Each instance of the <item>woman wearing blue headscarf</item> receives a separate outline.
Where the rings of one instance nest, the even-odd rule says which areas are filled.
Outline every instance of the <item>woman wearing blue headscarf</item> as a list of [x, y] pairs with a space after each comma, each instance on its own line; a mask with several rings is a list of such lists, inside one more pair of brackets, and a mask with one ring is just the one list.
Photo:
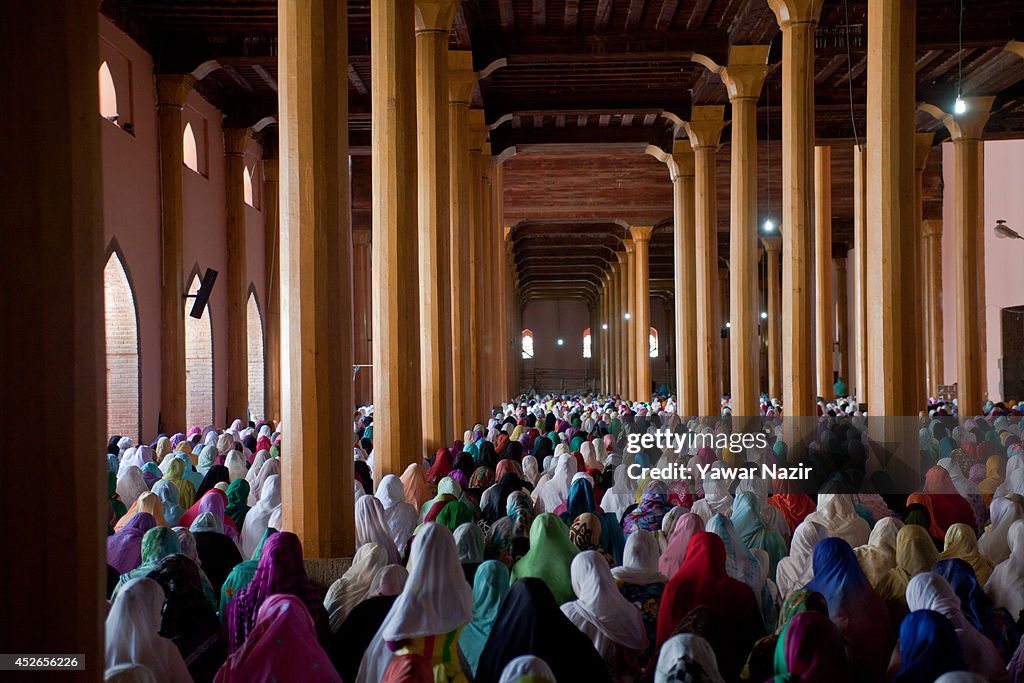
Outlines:
[[886, 605], [872, 587], [860, 566], [851, 545], [841, 538], [832, 537], [820, 541], [815, 547], [813, 557], [814, 578], [805, 588], [823, 594], [828, 604], [830, 619], [837, 625], [850, 643], [857, 661], [867, 680], [884, 680], [895, 639]]
[[952, 671], [962, 671], [966, 669], [959, 640], [953, 626], [945, 616], [932, 610], [917, 610], [910, 613], [902, 622], [899, 635], [899, 652], [902, 664], [892, 683], [932, 683], [943, 674]]

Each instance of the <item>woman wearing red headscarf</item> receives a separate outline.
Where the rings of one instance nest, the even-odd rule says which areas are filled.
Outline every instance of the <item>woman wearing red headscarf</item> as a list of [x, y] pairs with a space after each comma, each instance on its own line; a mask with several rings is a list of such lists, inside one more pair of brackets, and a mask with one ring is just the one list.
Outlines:
[[974, 513], [969, 502], [958, 493], [946, 468], [935, 465], [926, 472], [924, 491], [931, 500], [934, 516], [933, 521], [941, 530], [943, 537], [947, 529], [955, 523], [963, 523], [975, 529], [977, 523]]

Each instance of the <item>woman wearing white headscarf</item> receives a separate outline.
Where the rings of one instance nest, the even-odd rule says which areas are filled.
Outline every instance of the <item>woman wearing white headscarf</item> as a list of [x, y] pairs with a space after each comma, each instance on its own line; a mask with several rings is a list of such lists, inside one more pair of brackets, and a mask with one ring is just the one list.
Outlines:
[[384, 518], [394, 543], [398, 549], [404, 548], [408, 540], [412, 536], [418, 521], [418, 512], [411, 504], [405, 502], [404, 484], [398, 476], [390, 474], [382, 478], [375, 495], [383, 507]]
[[245, 478], [247, 473], [247, 469], [245, 459], [242, 454], [233, 449], [227, 456], [225, 460], [225, 465], [229, 472], [229, 481], [233, 482], [238, 479]]
[[525, 479], [535, 486], [536, 486], [540, 478], [539, 465], [535, 456], [531, 455], [523, 456], [522, 465]]
[[408, 578], [408, 571], [400, 565], [383, 565], [374, 573], [364, 599], [381, 596], [394, 596], [401, 593]]
[[257, 549], [268, 527], [272, 513], [281, 503], [280, 478], [277, 474], [265, 480], [260, 500], [246, 514], [241, 533], [242, 555], [244, 559], [252, 559], [254, 553]]
[[106, 620], [106, 636], [105, 667], [109, 668], [123, 664], [137, 664], [145, 666], [158, 680], [173, 683], [192, 683], [193, 680], [177, 647], [172, 641], [159, 635], [165, 596], [161, 585], [149, 578], [135, 578], [122, 586], [115, 599]]
[[139, 467], [135, 466], [127, 466], [117, 478], [116, 491], [120, 499], [126, 508], [130, 508], [132, 505], [141, 494], [146, 492], [150, 489], [145, 483], [142, 473]]
[[1016, 520], [1010, 526], [1007, 538], [1009, 556], [995, 567], [984, 589], [996, 607], [1003, 607], [1007, 609], [1014, 620], [1018, 620], [1024, 607], [1024, 538], [1024, 520]]
[[498, 683], [557, 683], [554, 674], [549, 666], [541, 659], [533, 655], [521, 655], [511, 660], [505, 667]]
[[561, 610], [571, 622], [593, 642], [595, 648], [604, 660], [616, 680], [632, 680], [629, 674], [636, 674], [641, 666], [640, 658], [649, 645], [648, 636], [639, 610], [619, 593], [607, 562], [602, 555], [594, 551], [584, 551], [575, 556], [571, 564], [571, 578], [573, 590], [578, 599], [562, 604]]
[[990, 511], [991, 527], [980, 538], [978, 544], [979, 549], [993, 564], [997, 564], [1007, 559], [1010, 554], [1008, 539], [1009, 530], [1013, 523], [1024, 518], [1024, 509], [1016, 502], [1010, 499], [1001, 497], [994, 497], [989, 506]]
[[270, 457], [269, 451], [261, 450], [255, 456], [251, 466], [246, 473], [245, 477], [249, 484], [250, 484], [250, 490], [255, 484], [260, 471]]
[[849, 494], [830, 494], [818, 493], [817, 509], [804, 519], [819, 523], [827, 528], [830, 536], [844, 539], [854, 548], [868, 543], [870, 534], [870, 528], [867, 522], [856, 513], [852, 499]]
[[629, 506], [635, 502], [637, 482], [628, 476], [626, 465], [620, 465], [613, 471], [613, 485], [604, 495], [601, 500], [601, 507], [606, 513], [610, 513], [621, 519], [622, 514]]
[[813, 553], [815, 545], [821, 540], [829, 537], [828, 530], [823, 526], [813, 521], [809, 522], [805, 520], [798, 525], [794, 532], [789, 555], [781, 559], [777, 565], [776, 582], [781, 597], [784, 598], [794, 591], [802, 588], [814, 577], [813, 564]]
[[372, 543], [378, 544], [387, 554], [387, 563], [401, 563], [401, 557], [393, 540], [385, 519], [383, 506], [380, 500], [373, 496], [368, 495], [357, 499], [355, 510], [356, 548]]
[[870, 534], [868, 543], [854, 549], [859, 564], [872, 586], [877, 586], [888, 572], [896, 566], [896, 540], [899, 531], [904, 525], [901, 521], [893, 517], [886, 517], [877, 521]]
[[[548, 481], [540, 483], [534, 491], [533, 497], [535, 502], [535, 514], [540, 514], [544, 512], [553, 512], [563, 503], [567, 500], [569, 486], [576, 473], [576, 459], [566, 452], [556, 455], [554, 469]], [[566, 450], [563, 443], [560, 447]]]
[[659, 571], [659, 551], [658, 544], [651, 532], [642, 529], [633, 533], [627, 538], [623, 555], [623, 565], [611, 569], [612, 576], [617, 582], [638, 585], [645, 585], [657, 583], [666, 583], [669, 579]]
[[580, 453], [583, 458], [586, 470], [595, 469], [601, 472], [604, 468], [603, 458], [598, 458], [593, 445], [590, 441], [584, 441], [580, 446]]
[[370, 543], [357, 548], [350, 568], [330, 586], [323, 604], [329, 615], [331, 631], [336, 633], [352, 609], [366, 597], [373, 579], [379, 569], [387, 565], [386, 550], [376, 543]]
[[[466, 581], [452, 579], [463, 575], [453, 536], [447, 528], [435, 523], [425, 523], [414, 538], [409, 559], [409, 576], [402, 591], [363, 656], [356, 683], [376, 683], [382, 680], [393, 654], [403, 654], [407, 645], [420, 643], [431, 636], [443, 636], [434, 639], [434, 650], [430, 656], [435, 672], [435, 680], [447, 680], [437, 676], [450, 676], [449, 672], [458, 673], [461, 668], [457, 649], [458, 631], [472, 620], [473, 600], [472, 590]], [[469, 679], [464, 671], [460, 674]]]
[[710, 643], [701, 636], [687, 633], [674, 636], [664, 642], [659, 655], [655, 671], [654, 683], [675, 683], [679, 681], [691, 681], [695, 683], [726, 683], [719, 671], [716, 656]]
[[256, 477], [254, 483], [251, 483], [251, 488], [247, 503], [252, 507], [261, 497], [261, 492], [266, 480], [270, 477], [280, 475], [281, 471], [281, 464], [279, 459], [275, 458], [269, 458], [261, 468], [259, 473]]
[[[961, 646], [964, 661], [969, 669], [990, 681], [1001, 681], [1009, 678], [1001, 657], [993, 642], [979, 632], [966, 618], [961, 609], [961, 601], [945, 578], [933, 572], [925, 572], [916, 575], [909, 581], [906, 591], [907, 604], [910, 611], [923, 610], [932, 610], [945, 616], [953, 625]], [[894, 654], [894, 659], [899, 656], [897, 647]], [[1020, 593], [1019, 584], [1016, 592]]]
[[[733, 497], [729, 491], [731, 483], [729, 479], [720, 479], [708, 475], [703, 482], [704, 498], [694, 502], [691, 511], [699, 516], [706, 524], [716, 513], [729, 517], [732, 511]], [[719, 460], [712, 464], [712, 469], [723, 469], [727, 466], [723, 461]]]

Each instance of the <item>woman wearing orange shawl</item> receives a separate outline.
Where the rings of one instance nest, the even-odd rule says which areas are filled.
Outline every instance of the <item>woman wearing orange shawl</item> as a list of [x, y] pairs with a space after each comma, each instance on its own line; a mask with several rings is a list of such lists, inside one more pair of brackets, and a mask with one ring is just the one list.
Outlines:
[[774, 494], [767, 499], [767, 503], [780, 510], [789, 525], [791, 534], [795, 532], [796, 527], [803, 521], [805, 517], [816, 510], [815, 502], [806, 494], [800, 491], [793, 480], [787, 479], [774, 479]]
[[404, 487], [404, 494], [405, 502], [410, 503], [418, 512], [425, 503], [433, 497], [425, 476], [424, 469], [420, 463], [412, 463], [407, 468], [400, 478]]
[[126, 513], [114, 526], [114, 532], [120, 531], [139, 512], [145, 512], [151, 514], [156, 522], [157, 526], [170, 527], [163, 515], [163, 505], [159, 496], [151, 492], [147, 491], [139, 496]]
[[974, 513], [969, 502], [957, 491], [947, 470], [939, 466], [933, 466], [927, 472], [925, 478], [924, 493], [928, 494], [931, 499], [934, 514], [933, 521], [942, 531], [940, 538], [944, 538], [946, 530], [955, 523], [965, 523], [973, 529], [977, 523]]
[[[908, 508], [912, 505], [919, 505], [925, 508], [929, 516], [929, 526], [927, 530], [930, 536], [937, 541], [943, 541], [945, 533], [937, 524], [933, 507], [932, 499], [930, 495], [922, 493], [915, 493], [908, 496], [906, 503]], [[919, 519], [913, 522], [909, 516], [905, 519], [908, 524], [919, 523]]]
[[986, 506], [990, 505], [996, 489], [1004, 482], [1006, 470], [1006, 459], [1000, 455], [996, 454], [988, 457], [985, 463], [985, 477], [982, 481], [978, 483], [978, 489], [982, 494], [984, 502]]

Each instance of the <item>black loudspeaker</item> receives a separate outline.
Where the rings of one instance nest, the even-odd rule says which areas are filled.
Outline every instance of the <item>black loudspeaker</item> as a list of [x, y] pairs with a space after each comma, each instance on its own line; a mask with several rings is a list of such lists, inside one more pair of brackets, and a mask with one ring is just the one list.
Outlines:
[[205, 272], [201, 281], [199, 289], [195, 295], [185, 295], [188, 296], [194, 296], [194, 303], [189, 315], [194, 318], [201, 319], [203, 312], [209, 300], [218, 273], [219, 272], [209, 267]]

